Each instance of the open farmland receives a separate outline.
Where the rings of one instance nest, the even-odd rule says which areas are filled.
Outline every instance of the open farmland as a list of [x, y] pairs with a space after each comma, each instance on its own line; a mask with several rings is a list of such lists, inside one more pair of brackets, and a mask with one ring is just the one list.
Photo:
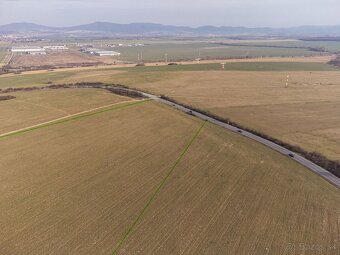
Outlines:
[[[126, 107], [117, 108], [0, 139], [0, 188], [1, 192], [0, 203], [0, 254], [113, 254], [157, 253], [162, 254], [219, 254], [227, 250], [237, 254], [279, 254], [285, 252], [289, 244], [317, 244], [331, 254], [337, 254], [339, 247], [337, 224], [340, 200], [337, 189], [318, 176], [287, 158], [259, 144], [215, 126], [153, 102], [143, 101], [136, 103], [125, 103]], [[75, 104], [71, 96], [60, 103], [59, 98], [44, 94], [54, 106], [63, 110], [87, 104], [88, 96], [81, 96]], [[34, 101], [40, 92], [20, 92], [22, 97]], [[12, 118], [20, 118], [22, 113], [16, 110]], [[33, 118], [35, 114], [33, 110], [26, 114]], [[56, 90], [50, 93], [64, 93]], [[67, 90], [71, 94], [79, 92]]]
[[6, 53], [4, 50], [3, 52], [0, 48], [0, 64], [3, 64], [4, 58], [5, 60]]
[[[145, 41], [146, 46], [138, 47], [127, 47], [105, 48], [107, 50], [114, 50], [121, 53], [120, 59], [128, 61], [138, 61], [138, 55], [142, 57], [145, 61], [163, 61], [166, 53], [169, 61], [176, 61], [190, 59], [195, 59], [199, 57], [204, 59], [227, 58], [245, 58], [268, 57], [280, 57], [303, 56], [316, 56], [320, 55], [320, 52], [314, 52], [307, 49], [299, 48], [285, 48], [284, 46], [281, 48], [265, 47], [259, 48], [251, 45], [247, 46], [232, 45], [228, 46], [224, 46], [217, 43], [207, 42], [188, 41], [184, 42], [176, 41], [162, 41], [164, 42], [156, 41]], [[100, 42], [94, 45], [99, 47], [103, 44]], [[145, 43], [142, 41], [138, 41], [138, 43]], [[116, 43], [114, 40], [112, 43]]]
[[[215, 126], [208, 124], [197, 138], [194, 144], [178, 167], [166, 186], [149, 210], [117, 254], [262, 254], [289, 254], [290, 245], [313, 243], [318, 244], [324, 249], [323, 254], [335, 254], [339, 251], [338, 242], [338, 231], [336, 226], [327, 225], [333, 220], [318, 217], [325, 208], [334, 208], [334, 215], [330, 214], [335, 223], [340, 207], [335, 203], [339, 202], [338, 190], [335, 190], [333, 203], [320, 189], [323, 197], [317, 202], [313, 199], [319, 196], [316, 192], [321, 188], [319, 184], [313, 180], [313, 175], [307, 177], [304, 169], [292, 162], [287, 161], [279, 155], [263, 147], [225, 131]], [[305, 181], [309, 183], [302, 188], [297, 186]], [[329, 245], [335, 241], [335, 246]], [[308, 230], [312, 226], [313, 230]]]
[[[278, 70], [286, 70], [286, 72], [279, 71], [267, 72], [249, 72], [260, 65], [262, 66], [267, 63], [232, 63], [232, 67], [238, 68], [244, 72], [235, 71], [231, 72], [213, 71], [213, 65], [177, 66], [169, 68], [165, 67], [147, 67], [140, 69], [131, 69], [128, 74], [115, 74], [103, 73], [89, 79], [92, 81], [117, 82], [158, 94], [165, 94], [183, 103], [207, 110], [223, 117], [227, 117], [243, 125], [265, 133], [290, 143], [298, 145], [310, 151], [317, 151], [332, 159], [340, 159], [339, 114], [340, 77], [338, 71], [326, 72], [319, 72], [317, 67], [308, 71], [292, 71], [297, 65], [269, 63], [266, 67]], [[81, 73], [65, 79], [74, 82], [78, 82], [84, 80]], [[284, 88], [287, 74], [290, 75], [289, 88]], [[327, 70], [327, 66], [319, 66]], [[311, 67], [309, 63], [304, 67]], [[219, 65], [215, 65], [216, 71]], [[285, 67], [290, 65], [291, 69]], [[171, 72], [177, 69], [175, 73]]]
[[3, 47], [2, 48], [0, 44], [0, 68], [3, 64], [7, 64], [4, 62], [6, 62], [8, 51], [7, 53], [7, 48]]
[[89, 110], [125, 101], [130, 101], [130, 98], [115, 95], [105, 90], [93, 89], [59, 89], [57, 90], [43, 90], [35, 91], [10, 93], [17, 98], [6, 101], [0, 101], [0, 134], [27, 127], [52, 120]]
[[[159, 94], [165, 94], [181, 102], [216, 114], [223, 117], [227, 117], [243, 125], [265, 133], [290, 143], [299, 145], [307, 150], [320, 152], [330, 158], [339, 160], [340, 150], [340, 114], [340, 72], [222, 72], [210, 71], [208, 72], [184, 72], [176, 74], [176, 78], [172, 78], [158, 82], [135, 83], [136, 87]], [[284, 88], [287, 74], [290, 74], [289, 88]]]
[[[255, 62], [251, 63], [236, 63], [226, 63], [226, 71], [222, 72], [219, 64], [209, 64], [147, 67], [87, 70], [23, 75], [0, 77], [0, 88], [41, 85], [46, 85], [46, 82], [57, 83], [68, 83], [88, 81], [95, 82], [118, 83], [145, 90], [158, 94], [165, 94], [183, 103], [207, 110], [223, 117], [227, 117], [247, 127], [252, 128], [287, 142], [298, 145], [307, 150], [320, 152], [331, 159], [339, 159], [340, 146], [339, 125], [340, 127], [339, 110], [340, 77], [338, 69], [322, 63]], [[287, 74], [290, 75], [289, 88], [284, 88]]]
[[331, 53], [336, 53], [340, 51], [340, 42], [338, 41], [324, 41], [320, 40], [314, 41], [290, 40], [281, 40], [276, 41], [274, 40], [252, 41], [241, 41], [241, 40], [237, 42], [229, 41], [225, 41], [229, 44], [233, 44], [244, 45], [243, 47], [249, 47], [260, 46], [265, 48], [268, 47], [280, 47], [284, 48], [285, 47], [294, 49], [294, 47], [299, 48], [299, 47], [310, 48], [322, 48]]
[[44, 55], [15, 54], [9, 64], [13, 68], [27, 67], [31, 67], [52, 66], [50, 67], [59, 66], [65, 66], [97, 64], [103, 64], [104, 62], [108, 62], [112, 63], [114, 60], [106, 58], [101, 58], [84, 54], [76, 51], [62, 51], [60, 52], [48, 52], [48, 54]]

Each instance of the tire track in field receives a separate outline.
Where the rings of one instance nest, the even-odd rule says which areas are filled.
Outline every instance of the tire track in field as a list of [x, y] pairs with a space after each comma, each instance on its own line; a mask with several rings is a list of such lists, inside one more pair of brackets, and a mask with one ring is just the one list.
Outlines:
[[203, 123], [196, 132], [177, 159], [176, 160], [164, 178], [163, 178], [155, 191], [149, 199], [145, 205], [139, 213], [134, 221], [125, 233], [114, 249], [112, 255], [116, 255], [118, 251], [119, 251], [123, 244], [127, 239], [145, 214], [146, 211], [154, 201], [161, 190], [165, 185], [167, 181], [170, 177], [187, 152], [200, 133], [203, 128], [207, 122], [208, 121], [204, 121]]
[[[142, 100], [138, 101], [127, 101], [121, 102], [106, 106], [100, 107], [93, 109], [74, 114], [53, 120], [32, 126], [17, 130], [2, 134], [0, 134], [0, 140], [11, 136], [14, 136], [31, 131], [48, 127], [59, 124], [84, 118], [103, 113], [114, 110], [116, 110], [136, 105], [146, 102], [148, 102], [151, 100]], [[128, 103], [131, 102], [133, 103]]]
[[71, 114], [68, 112], [64, 111], [64, 110], [53, 107], [37, 104], [25, 101], [26, 100], [16, 100], [16, 102], [27, 104], [35, 106], [42, 108], [43, 108], [56, 111], [60, 112], [64, 114], [66, 114], [66, 116], [70, 116]]

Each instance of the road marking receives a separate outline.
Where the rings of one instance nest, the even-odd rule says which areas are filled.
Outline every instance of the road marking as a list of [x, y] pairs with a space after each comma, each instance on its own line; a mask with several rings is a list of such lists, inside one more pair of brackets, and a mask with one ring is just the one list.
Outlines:
[[[31, 131], [63, 123], [70, 121], [77, 120], [83, 118], [88, 117], [102, 113], [131, 106], [139, 104], [150, 101], [151, 100], [128, 100], [130, 101], [125, 101], [100, 107], [92, 109], [78, 113], [63, 117], [42, 123], [28, 127], [16, 130], [2, 134], [0, 134], [0, 139], [3, 139], [8, 137], [17, 135]], [[120, 106], [119, 105], [123, 104], [124, 105]], [[132, 102], [129, 104], [127, 103]]]
[[207, 122], [208, 121], [204, 121], [203, 123], [195, 133], [194, 135], [174, 163], [166, 175], [161, 181], [157, 188], [148, 201], [139, 213], [134, 221], [123, 236], [121, 240], [118, 243], [112, 254], [115, 255], [119, 251], [123, 244], [127, 239], [132, 232], [136, 226], [140, 221], [148, 208], [156, 198], [159, 193], [166, 183], [174, 171], [177, 166], [181, 161], [193, 143], [196, 139]]

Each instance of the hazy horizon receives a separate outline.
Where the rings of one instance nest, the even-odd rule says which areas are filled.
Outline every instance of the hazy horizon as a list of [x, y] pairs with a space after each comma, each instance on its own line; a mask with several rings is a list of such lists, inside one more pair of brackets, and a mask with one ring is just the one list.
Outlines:
[[287, 27], [307, 25], [340, 25], [340, 2], [336, 0], [325, 0], [321, 3], [317, 0], [245, 0], [241, 2], [237, 0], [208, 0], [185, 1], [174, 0], [170, 2], [151, 0], [138, 1], [134, 0], [117, 1], [103, 0], [92, 1], [86, 0], [47, 0], [43, 2], [36, 0], [0, 0], [0, 25], [11, 23], [27, 22], [56, 27], [71, 26], [100, 21], [124, 24], [135, 23], [158, 23], [166, 25], [179, 25], [195, 27], [207, 25], [220, 26], [272, 27]]

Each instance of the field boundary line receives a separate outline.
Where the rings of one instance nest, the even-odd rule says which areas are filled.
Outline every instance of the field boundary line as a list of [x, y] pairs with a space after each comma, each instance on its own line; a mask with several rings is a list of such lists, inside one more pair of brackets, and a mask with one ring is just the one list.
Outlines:
[[148, 208], [156, 198], [157, 196], [165, 185], [167, 181], [170, 177], [189, 149], [198, 136], [205, 125], [206, 125], [207, 121], [204, 121], [203, 123], [195, 133], [194, 135], [176, 160], [170, 168], [170, 169], [166, 175], [161, 181], [154, 193], [152, 195], [139, 213], [136, 218], [120, 240], [119, 241], [116, 247], [113, 251], [112, 255], [115, 255], [119, 251], [122, 246], [124, 242], [130, 235], [136, 226], [140, 221], [145, 214], [145, 213]]
[[[17, 135], [31, 131], [63, 123], [70, 121], [76, 120], [106, 112], [127, 107], [132, 106], [146, 102], [148, 102], [151, 100], [128, 100], [130, 101], [125, 101], [109, 105], [96, 108], [88, 110], [78, 113], [70, 115], [49, 121], [28, 127], [13, 131], [2, 134], [0, 134], [0, 140], [8, 137]], [[129, 104], [127, 103], [132, 102]]]

